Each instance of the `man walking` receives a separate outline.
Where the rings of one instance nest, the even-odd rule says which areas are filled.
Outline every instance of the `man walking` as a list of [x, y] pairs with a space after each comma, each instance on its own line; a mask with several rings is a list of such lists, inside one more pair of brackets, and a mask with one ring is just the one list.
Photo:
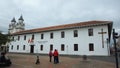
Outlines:
[[59, 63], [58, 54], [58, 52], [55, 48], [54, 53], [54, 64]]

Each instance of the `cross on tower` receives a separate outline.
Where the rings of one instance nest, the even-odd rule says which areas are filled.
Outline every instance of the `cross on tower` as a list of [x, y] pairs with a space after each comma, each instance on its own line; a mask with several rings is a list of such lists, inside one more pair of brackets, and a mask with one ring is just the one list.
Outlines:
[[104, 48], [104, 34], [108, 33], [107, 32], [103, 32], [103, 29], [100, 30], [102, 31], [97, 33], [102, 35], [102, 48]]

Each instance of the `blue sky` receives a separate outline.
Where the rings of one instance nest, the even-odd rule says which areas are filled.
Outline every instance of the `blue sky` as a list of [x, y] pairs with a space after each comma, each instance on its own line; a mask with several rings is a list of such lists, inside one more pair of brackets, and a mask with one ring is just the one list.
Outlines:
[[11, 22], [11, 21], [15, 16], [17, 22], [22, 13], [26, 27], [24, 28], [29, 29], [38, 28], [50, 26], [57, 25], [72, 23], [80, 22], [84, 21], [97, 20], [102, 20], [113, 21], [114, 23], [114, 28], [118, 31], [120, 31], [120, 7], [119, 9], [120, 4], [120, 0], [0, 0], [0, 31], [6, 32], [8, 31], [8, 27]]

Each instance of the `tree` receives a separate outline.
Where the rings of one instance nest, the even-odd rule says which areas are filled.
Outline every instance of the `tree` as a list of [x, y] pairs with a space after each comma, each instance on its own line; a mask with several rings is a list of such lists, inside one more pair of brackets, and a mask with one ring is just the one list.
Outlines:
[[10, 36], [8, 34], [4, 34], [0, 33], [0, 46], [3, 44], [7, 44], [5, 43], [10, 42], [10, 39], [8, 37]]

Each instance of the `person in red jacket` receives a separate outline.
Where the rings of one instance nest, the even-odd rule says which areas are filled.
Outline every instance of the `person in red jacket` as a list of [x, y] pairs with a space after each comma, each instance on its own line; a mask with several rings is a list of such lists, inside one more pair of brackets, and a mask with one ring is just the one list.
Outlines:
[[55, 48], [54, 52], [53, 56], [54, 54], [54, 64], [59, 63], [58, 56], [58, 52]]
[[51, 49], [49, 52], [50, 63], [52, 60], [52, 58], [53, 54]]

